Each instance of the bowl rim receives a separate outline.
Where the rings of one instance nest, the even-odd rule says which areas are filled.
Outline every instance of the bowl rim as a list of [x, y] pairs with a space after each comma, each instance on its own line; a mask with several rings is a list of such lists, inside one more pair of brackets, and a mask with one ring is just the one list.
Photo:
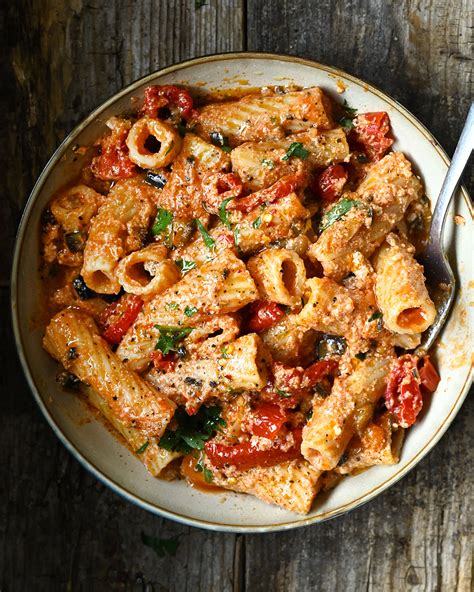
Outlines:
[[[23, 345], [18, 312], [18, 277], [25, 233], [35, 201], [51, 171], [67, 149], [74, 141], [77, 135], [111, 105], [123, 96], [153, 80], [157, 77], [176, 72], [185, 68], [208, 63], [229, 60], [272, 60], [295, 63], [322, 70], [335, 77], [339, 77], [362, 86], [383, 100], [412, 123], [434, 147], [448, 167], [450, 160], [440, 144], [429, 130], [409, 111], [401, 104], [374, 85], [337, 68], [308, 59], [285, 54], [261, 52], [229, 52], [213, 54], [182, 61], [148, 74], [134, 81], [110, 97], [96, 108], [67, 134], [47, 162], [35, 183], [24, 208], [17, 231], [11, 275], [11, 312], [14, 337], [18, 355], [30, 389], [45, 418], [58, 438], [70, 453], [91, 473], [100, 481], [125, 499], [152, 513], [184, 524], [216, 531], [242, 533], [258, 533], [284, 531], [326, 521], [346, 513], [368, 502], [397, 482], [418, 464], [431, 450], [444, 434], [456, 415], [468, 393], [473, 373], [472, 363], [465, 382], [444, 421], [430, 439], [404, 467], [368, 492], [338, 508], [313, 517], [301, 517], [285, 523], [257, 525], [239, 525], [219, 523], [191, 517], [158, 507], [134, 493], [107, 476], [74, 445], [70, 441], [52, 416], [45, 404], [28, 362]], [[464, 186], [460, 186], [459, 190], [465, 201], [472, 216], [474, 207]]]

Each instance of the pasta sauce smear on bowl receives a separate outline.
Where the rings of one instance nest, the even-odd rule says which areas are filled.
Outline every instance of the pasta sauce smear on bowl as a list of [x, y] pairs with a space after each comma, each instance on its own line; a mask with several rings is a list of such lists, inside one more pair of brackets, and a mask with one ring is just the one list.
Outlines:
[[376, 464], [397, 464], [405, 430], [415, 423], [426, 395], [436, 389], [440, 377], [427, 356], [420, 358], [411, 353], [437, 314], [415, 256], [426, 237], [430, 219], [429, 203], [406, 155], [392, 150], [390, 120], [386, 112], [357, 113], [356, 106], [334, 102], [319, 88], [264, 88], [196, 105], [186, 87], [157, 85], [146, 87], [140, 109], [126, 118], [112, 117], [76, 183], [54, 194], [42, 217], [42, 260], [50, 317], [42, 343], [49, 354], [63, 365], [59, 378], [65, 386], [77, 388], [115, 428], [154, 477], [183, 478], [200, 487], [245, 492], [298, 513], [308, 513], [318, 492], [333, 486], [342, 478]]

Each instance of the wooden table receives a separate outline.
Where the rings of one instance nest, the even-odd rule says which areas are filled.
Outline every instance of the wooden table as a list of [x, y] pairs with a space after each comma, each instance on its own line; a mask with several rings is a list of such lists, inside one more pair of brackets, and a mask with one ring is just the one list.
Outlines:
[[[60, 444], [34, 404], [17, 361], [8, 320], [9, 270], [15, 232], [23, 206], [37, 176], [50, 154], [76, 123], [116, 91], [142, 75], [181, 60], [210, 53], [241, 50], [286, 52], [334, 65], [377, 85], [410, 109], [452, 153], [473, 93], [473, 16], [471, 0], [354, 0], [345, 2], [337, 0], [207, 0], [202, 8], [193, 0], [17, 0], [4, 5], [0, 34], [2, 74], [1, 96], [3, 129], [0, 150], [4, 186], [1, 204], [0, 262], [2, 403], [0, 486], [0, 591], [192, 591], [359, 591], [469, 591], [471, 582], [472, 489], [470, 485], [473, 443], [468, 434], [469, 419], [473, 420], [474, 402], [469, 399], [438, 446], [403, 480], [369, 504], [328, 523], [291, 532], [262, 535], [237, 535], [208, 532], [167, 521], [129, 504], [88, 474]], [[141, 531], [162, 537], [180, 536], [178, 556], [160, 558], [141, 542]], [[473, 189], [473, 175], [465, 184]]]

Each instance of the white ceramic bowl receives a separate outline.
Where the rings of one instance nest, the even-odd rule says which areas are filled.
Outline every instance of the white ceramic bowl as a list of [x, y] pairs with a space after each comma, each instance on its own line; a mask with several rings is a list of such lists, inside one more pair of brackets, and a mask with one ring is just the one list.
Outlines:
[[[399, 465], [377, 467], [344, 481], [331, 492], [317, 500], [309, 516], [299, 516], [262, 502], [253, 497], [235, 493], [207, 494], [194, 490], [182, 481], [166, 482], [152, 478], [140, 462], [92, 415], [76, 396], [62, 391], [55, 380], [57, 366], [41, 348], [43, 326], [35, 320], [40, 290], [38, 245], [40, 214], [51, 196], [58, 188], [77, 174], [82, 164], [80, 156], [75, 155], [72, 149], [75, 144], [90, 145], [104, 130], [104, 123], [108, 117], [129, 110], [131, 97], [141, 96], [145, 86], [152, 84], [183, 84], [206, 89], [229, 88], [247, 84], [251, 87], [293, 83], [304, 86], [318, 85], [337, 98], [336, 83], [343, 82], [347, 88], [342, 97], [361, 112], [385, 110], [389, 113], [396, 141], [394, 148], [401, 150], [413, 161], [425, 184], [427, 194], [433, 203], [436, 199], [446, 172], [448, 159], [437, 142], [415, 117], [395, 101], [375, 88], [338, 70], [302, 59], [276, 55], [243, 53], [212, 56], [193, 60], [167, 68], [137, 81], [108, 100], [76, 127], [55, 152], [36, 183], [25, 209], [18, 233], [12, 275], [12, 305], [15, 336], [23, 367], [36, 400], [52, 428], [71, 453], [94, 475], [127, 499], [153, 512], [181, 522], [212, 529], [230, 531], [272, 531], [292, 528], [318, 522], [343, 513], [371, 499], [397, 481], [418, 463], [438, 441], [457, 413], [469, 388], [470, 368], [469, 328], [472, 324], [472, 310], [468, 302], [468, 278], [473, 250], [470, 237], [471, 205], [464, 190], [457, 195], [447, 221], [445, 237], [459, 282], [459, 295], [437, 351], [437, 360], [442, 380], [422, 418], [408, 433]], [[454, 225], [453, 214], [463, 215], [467, 225]]]

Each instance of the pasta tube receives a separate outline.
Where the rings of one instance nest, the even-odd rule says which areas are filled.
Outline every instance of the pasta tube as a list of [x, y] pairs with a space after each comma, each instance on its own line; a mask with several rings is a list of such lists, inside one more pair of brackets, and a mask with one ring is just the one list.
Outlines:
[[416, 335], [424, 331], [434, 322], [436, 315], [436, 310], [426, 288], [423, 267], [414, 259], [413, 254], [414, 249], [410, 248], [395, 235], [391, 233], [375, 257], [374, 264], [376, 272], [376, 284], [375, 289], [378, 305], [383, 315], [385, 326], [393, 332], [400, 334]]
[[302, 231], [306, 220], [310, 217], [310, 212], [303, 205], [295, 193], [290, 194], [274, 202], [263, 209], [258, 207], [238, 219], [234, 225], [234, 233], [230, 232], [223, 224], [219, 224], [209, 232], [215, 243], [215, 248], [211, 251], [207, 249], [201, 236], [182, 250], [177, 251], [172, 255], [177, 259], [187, 260], [199, 265], [211, 259], [237, 241], [237, 245], [241, 254], [248, 255], [277, 240], [286, 239], [296, 236]]
[[116, 276], [119, 282], [126, 292], [139, 295], [144, 298], [148, 299], [162, 292], [180, 279], [180, 273], [173, 261], [167, 258], [167, 249], [160, 245], [152, 244], [138, 251], [135, 251], [121, 260], [117, 267]]
[[149, 437], [142, 431], [138, 429], [130, 427], [113, 413], [106, 400], [99, 395], [94, 389], [85, 386], [80, 389], [87, 398], [88, 402], [92, 404], [111, 424], [125, 440], [130, 450], [136, 454], [139, 459], [153, 476], [158, 477], [164, 468], [175, 459], [181, 456], [181, 453], [166, 450], [158, 445], [158, 439]]
[[228, 343], [211, 358], [184, 360], [178, 362], [173, 370], [165, 373], [153, 368], [146, 376], [162, 393], [178, 404], [184, 404], [194, 410], [211, 398], [221, 397], [234, 391], [262, 389], [266, 385], [268, 378], [268, 366], [270, 359], [265, 347], [259, 336], [255, 334], [248, 334]]
[[182, 141], [181, 137], [176, 129], [170, 125], [160, 120], [146, 116], [141, 118], [134, 124], [129, 132], [126, 140], [126, 144], [129, 150], [129, 156], [130, 160], [139, 166], [146, 169], [153, 169], [167, 166], [171, 163], [180, 151]]
[[[233, 171], [239, 175], [246, 191], [256, 191], [268, 187], [285, 175], [296, 174], [303, 172], [309, 173], [311, 168], [324, 168], [333, 163], [341, 162], [349, 158], [349, 148], [344, 130], [339, 129], [324, 131], [313, 130], [289, 136], [281, 140], [272, 142], [247, 142], [239, 146], [232, 151], [231, 156]], [[297, 158], [287, 158], [287, 152], [290, 146], [296, 142], [302, 143], [309, 156], [304, 160]]]
[[299, 314], [287, 314], [280, 321], [270, 328], [261, 333], [261, 337], [271, 354], [274, 360], [291, 366], [305, 365], [309, 363], [312, 359], [317, 332], [299, 323]]
[[361, 361], [352, 359], [353, 372], [345, 376], [336, 378], [330, 395], [321, 402], [316, 399], [313, 408], [313, 415], [303, 430], [302, 454], [311, 464], [315, 468], [321, 470], [331, 470], [336, 467], [347, 445], [355, 433], [361, 433], [370, 421], [373, 414], [374, 406], [385, 390], [387, 377], [390, 367], [392, 356], [377, 353]]
[[333, 127], [330, 102], [319, 87], [313, 87], [306, 89], [279, 94], [261, 95], [249, 95], [237, 101], [213, 104], [202, 107], [198, 115], [192, 122], [201, 135], [209, 137], [214, 133], [218, 133], [227, 138], [231, 146], [235, 146], [244, 142], [283, 138], [285, 134], [313, 127], [320, 129], [328, 129]]
[[399, 427], [394, 429], [389, 411], [385, 413], [367, 425], [367, 426], [360, 436], [356, 436], [352, 439], [340, 461], [339, 465], [333, 470], [340, 474], [353, 474], [375, 465], [390, 465], [399, 463], [400, 451], [404, 436], [404, 429]]
[[154, 203], [157, 190], [145, 183], [141, 177], [134, 177], [127, 180], [118, 182], [111, 190], [107, 199], [101, 207], [91, 223], [89, 235], [84, 252], [84, 259], [81, 273], [88, 287], [101, 294], [114, 294], [119, 292], [121, 286], [116, 274], [116, 270], [119, 260], [131, 251], [142, 247], [142, 243], [148, 231], [149, 222], [156, 210]]
[[149, 383], [132, 371], [126, 368], [116, 355], [111, 350], [109, 345], [99, 334], [97, 327], [92, 319], [81, 311], [74, 309], [67, 309], [54, 316], [47, 328], [43, 342], [44, 348], [69, 371], [95, 390], [108, 406], [111, 414], [128, 427], [139, 429], [149, 436], [160, 437], [174, 414], [175, 405], [165, 397], [161, 396]]
[[256, 284], [261, 298], [273, 301], [281, 304], [293, 306], [300, 303], [306, 279], [306, 272], [303, 260], [293, 251], [282, 249], [268, 249], [253, 257], [248, 261], [247, 266]]
[[234, 312], [258, 298], [255, 284], [243, 262], [230, 251], [224, 251], [214, 259], [206, 263], [200, 268], [191, 270], [183, 279], [160, 295], [147, 302], [130, 331], [126, 334], [117, 351], [118, 356], [134, 369], [145, 369], [150, 362], [150, 356], [160, 336], [159, 326], [179, 328], [185, 326], [194, 327], [215, 315], [222, 315]]
[[401, 152], [394, 152], [389, 154], [370, 168], [367, 176], [359, 186], [354, 194], [346, 194], [332, 209], [332, 219], [323, 218], [323, 223], [329, 224], [307, 253], [311, 259], [319, 261], [323, 267], [325, 275], [337, 280], [343, 278], [351, 269], [354, 251], [359, 251], [367, 258], [371, 256], [387, 235], [402, 218], [409, 204], [420, 197], [423, 190], [419, 179], [413, 174], [410, 163]]

